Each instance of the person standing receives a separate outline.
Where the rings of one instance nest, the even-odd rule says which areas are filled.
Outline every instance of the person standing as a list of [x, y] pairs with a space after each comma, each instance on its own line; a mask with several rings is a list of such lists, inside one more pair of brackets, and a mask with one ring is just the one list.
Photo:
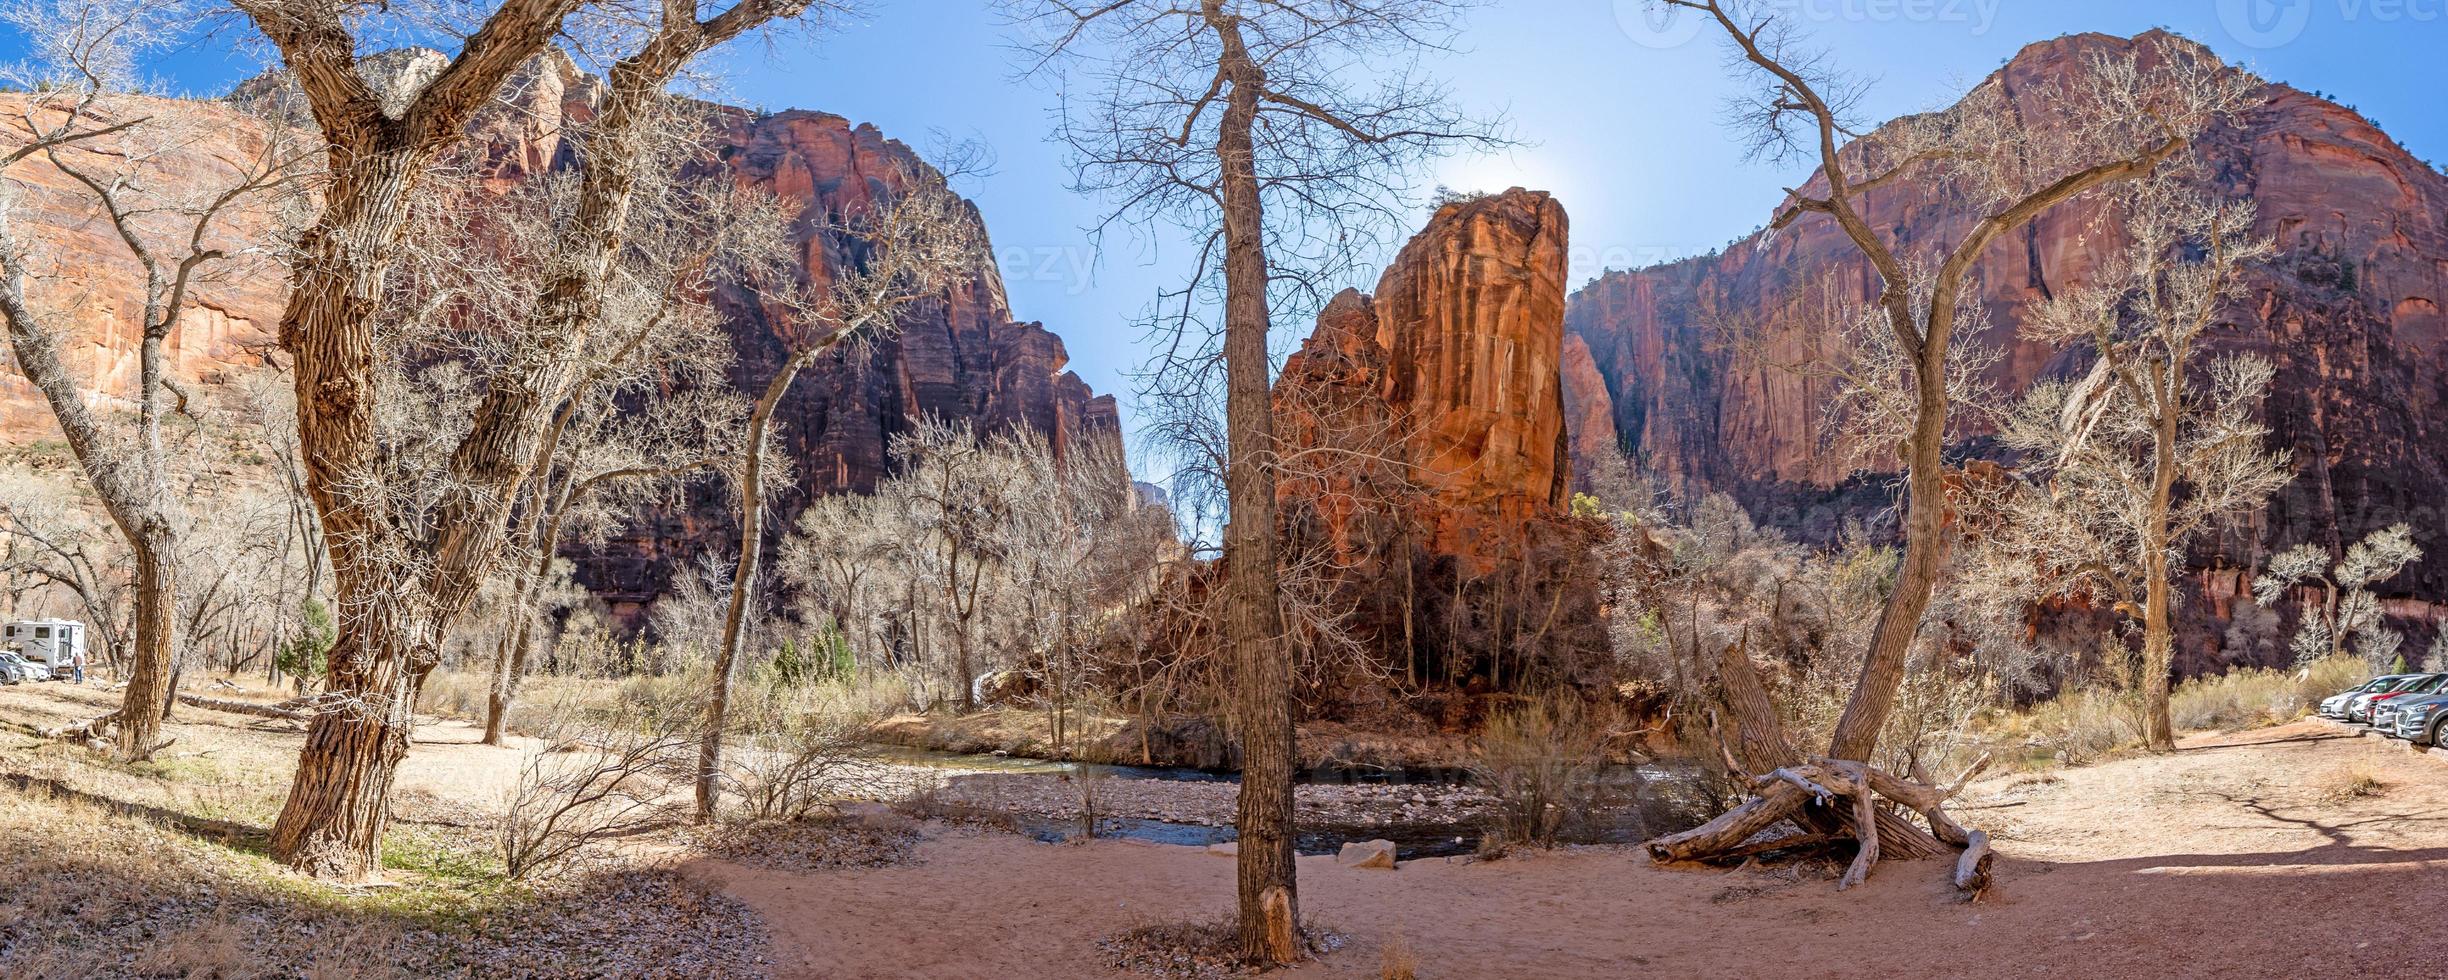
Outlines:
[[83, 685], [85, 681], [85, 673], [87, 654], [82, 648], [77, 648], [72, 652], [71, 663], [73, 674], [73, 682], [78, 685]]

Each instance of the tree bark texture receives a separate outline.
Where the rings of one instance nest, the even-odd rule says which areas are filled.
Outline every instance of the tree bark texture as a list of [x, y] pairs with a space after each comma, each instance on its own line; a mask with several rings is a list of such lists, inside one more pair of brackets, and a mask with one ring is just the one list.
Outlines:
[[1294, 747], [1291, 707], [1291, 658], [1285, 640], [1277, 594], [1277, 517], [1268, 335], [1270, 326], [1263, 212], [1252, 132], [1265, 77], [1242, 42], [1239, 20], [1223, 12], [1220, 0], [1203, 0], [1204, 18], [1222, 43], [1221, 73], [1229, 85], [1216, 148], [1220, 166], [1224, 247], [1228, 523], [1223, 537], [1228, 586], [1224, 630], [1233, 669], [1244, 765], [1236, 815], [1238, 931], [1242, 956], [1251, 962], [1281, 964], [1299, 959], [1292, 774]]

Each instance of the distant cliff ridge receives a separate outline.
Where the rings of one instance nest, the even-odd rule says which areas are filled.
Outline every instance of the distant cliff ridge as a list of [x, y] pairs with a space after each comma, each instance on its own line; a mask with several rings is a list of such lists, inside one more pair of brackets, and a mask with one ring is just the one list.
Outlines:
[[[2354, 111], [2283, 85], [2269, 85], [2265, 101], [2234, 127], [2211, 133], [2197, 145], [2208, 191], [2258, 202], [2260, 231], [2277, 239], [2281, 256], [2250, 274], [2250, 299], [2235, 305], [2210, 337], [2215, 350], [2256, 352], [2273, 360], [2279, 373], [2264, 409], [2278, 445], [2293, 450], [2300, 472], [2259, 519], [2196, 547], [2197, 566], [2257, 566], [2270, 551], [2308, 540], [2334, 549], [2392, 521], [2412, 521], [2430, 559], [2387, 587], [2424, 596], [2448, 594], [2448, 520], [2442, 520], [2440, 488], [2448, 484], [2448, 324], [2448, 181]], [[1833, 280], [1867, 301], [1878, 280], [1833, 222], [1808, 218], [1772, 237], [1755, 235], [1707, 257], [1605, 276], [1573, 294], [1567, 327], [1589, 347], [1623, 442], [1643, 464], [1673, 486], [1733, 492], [1764, 519], [1820, 540], [1830, 540], [1844, 517], [1868, 517], [1893, 504], [1889, 490], [1855, 474], [1819, 438], [1820, 411], [1832, 394], [1826, 378], [1737, 363], [1710, 332], [1715, 311], [1739, 310], [1757, 318], [1772, 361], [1804, 360], [1825, 343], [1819, 319], [1801, 315], [1803, 288]], [[2060, 208], [1986, 252], [1976, 272], [1993, 326], [1981, 339], [2005, 351], [1992, 376], [2007, 392], [2074, 370], [2083, 355], [2017, 339], [2014, 328], [2030, 305], [2091, 273], [2106, 250], [2122, 247], [2113, 229], [2102, 234], [2096, 203]], [[2048, 80], [2080, 69], [2091, 52], [2124, 49], [2137, 40], [2079, 34], [2031, 45], [2000, 71], [2011, 97], [2028, 108]], [[1870, 222], [1899, 240], [1955, 239], [1971, 218], [1948, 201], [1908, 197], [1900, 187], [1873, 191], [1865, 204]]]

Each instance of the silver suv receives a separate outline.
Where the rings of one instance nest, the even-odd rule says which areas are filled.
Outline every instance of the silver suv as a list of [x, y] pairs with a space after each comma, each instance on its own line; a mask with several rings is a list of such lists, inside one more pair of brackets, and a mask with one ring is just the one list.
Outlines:
[[47, 681], [52, 679], [53, 675], [49, 668], [44, 665], [30, 661], [15, 651], [0, 651], [0, 672], [5, 672], [6, 676], [5, 683], [14, 684], [29, 681]]

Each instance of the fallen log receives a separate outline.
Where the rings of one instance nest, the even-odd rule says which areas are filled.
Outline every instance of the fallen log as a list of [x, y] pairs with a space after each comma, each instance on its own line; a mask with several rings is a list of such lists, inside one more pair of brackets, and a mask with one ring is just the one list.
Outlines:
[[[1801, 761], [1747, 653], [1747, 633], [1742, 642], [1724, 648], [1719, 663], [1719, 687], [1732, 733], [1719, 726], [1715, 711], [1708, 716], [1722, 761], [1730, 772], [1751, 782], [1755, 796], [1700, 827], [1648, 841], [1644, 847], [1657, 862], [1730, 860], [1773, 849], [1754, 839], [1785, 821], [1794, 824], [1801, 838], [1852, 839], [1860, 846], [1839, 887], [1844, 890], [1864, 882], [1881, 858], [1907, 860], [1938, 856], [1967, 845], [1973, 834], [1945, 815], [1942, 807], [1989, 763], [1986, 755], [1949, 786], [1935, 786], [1916, 767], [1910, 780], [1861, 762], [1818, 758]], [[1905, 811], [1922, 815], [1928, 829], [1904, 816]]]
[[[1756, 836], [1790, 820], [1804, 835], [1855, 840], [1860, 847], [1838, 887], [1844, 891], [1864, 882], [1881, 859], [1910, 860], [1941, 855], [1987, 838], [1978, 831], [1969, 831], [1944, 814], [1943, 805], [1986, 760], [1949, 787], [1937, 787], [1899, 777], [1871, 765], [1843, 760], [1817, 759], [1805, 765], [1784, 767], [1751, 779], [1758, 795], [1699, 828], [1649, 841], [1644, 847], [1655, 861], [1723, 861], [1760, 852]], [[1925, 830], [1896, 810], [1900, 808], [1923, 815], [1932, 829]]]
[[1789, 851], [1814, 850], [1851, 839], [1846, 836], [1830, 834], [1795, 834], [1758, 841], [1714, 856], [1716, 860], [1733, 861], [1769, 853]]
[[313, 716], [312, 706], [316, 699], [312, 697], [296, 698], [272, 704], [211, 697], [192, 693], [182, 692], [177, 695], [178, 702], [195, 707], [237, 714], [296, 721], [310, 721]]

